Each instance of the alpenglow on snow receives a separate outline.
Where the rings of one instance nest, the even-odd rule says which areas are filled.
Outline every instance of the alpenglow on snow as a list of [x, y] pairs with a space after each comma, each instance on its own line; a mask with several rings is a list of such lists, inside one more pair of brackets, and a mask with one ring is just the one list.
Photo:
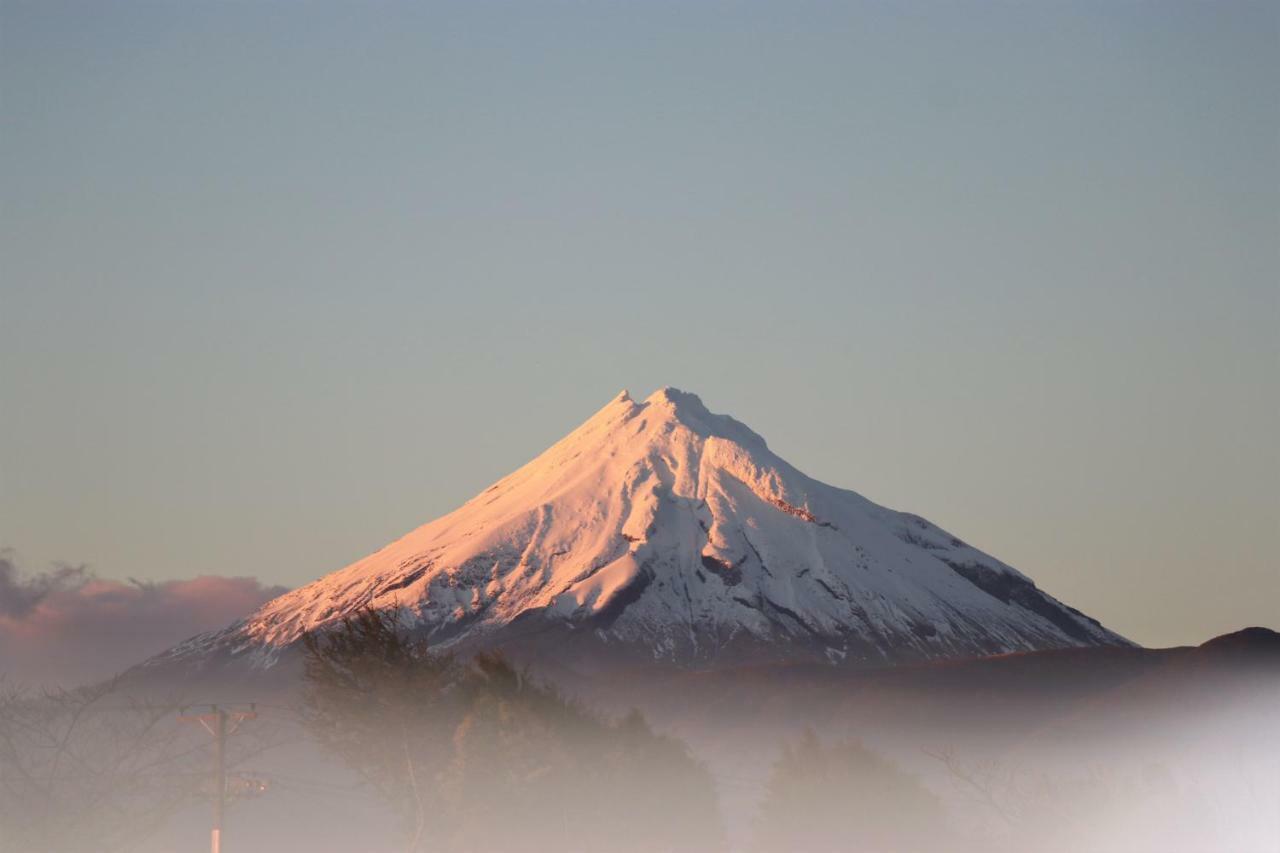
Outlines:
[[774, 454], [759, 435], [731, 417], [710, 413], [696, 395], [665, 387], [639, 403], [624, 392], [548, 450], [458, 508], [341, 570], [281, 596], [225, 630], [195, 637], [147, 664], [261, 669], [273, 665], [304, 636], [365, 608], [391, 609], [437, 648], [461, 652], [500, 647], [519, 660], [549, 660], [584, 672], [618, 661], [643, 661], [695, 668], [763, 660], [815, 660], [856, 665], [1091, 645], [1129, 645], [1128, 641], [1040, 590], [1026, 576], [915, 515], [884, 508], [858, 494], [811, 479]]

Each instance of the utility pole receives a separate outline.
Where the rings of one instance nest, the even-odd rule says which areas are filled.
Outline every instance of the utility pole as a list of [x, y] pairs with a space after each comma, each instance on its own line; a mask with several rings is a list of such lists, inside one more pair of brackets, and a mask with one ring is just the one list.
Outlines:
[[215, 725], [214, 814], [211, 838], [211, 853], [221, 853], [221, 836], [224, 819], [226, 787], [225, 747], [227, 714], [221, 709], [215, 707]]
[[[247, 710], [216, 705], [200, 706], [209, 708], [208, 712], [188, 715], [186, 707], [177, 719], [182, 722], [199, 722], [214, 738], [213, 801], [213, 825], [211, 833], [211, 853], [221, 853], [221, 842], [225, 811], [227, 787], [226, 772], [226, 738], [237, 730], [242, 721], [256, 718], [255, 704], [250, 703]], [[229, 720], [233, 723], [232, 729], [228, 729]]]

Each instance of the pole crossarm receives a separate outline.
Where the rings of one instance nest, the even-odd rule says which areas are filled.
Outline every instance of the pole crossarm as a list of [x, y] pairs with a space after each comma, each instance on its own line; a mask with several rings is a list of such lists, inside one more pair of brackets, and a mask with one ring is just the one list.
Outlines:
[[[243, 722], [257, 717], [256, 704], [214, 704], [183, 707], [178, 716], [178, 722], [200, 723], [215, 739], [213, 778], [213, 825], [211, 833], [211, 853], [221, 853], [221, 842], [226, 803], [227, 785], [226, 762], [226, 738], [237, 730]], [[228, 730], [228, 721], [233, 725]]]

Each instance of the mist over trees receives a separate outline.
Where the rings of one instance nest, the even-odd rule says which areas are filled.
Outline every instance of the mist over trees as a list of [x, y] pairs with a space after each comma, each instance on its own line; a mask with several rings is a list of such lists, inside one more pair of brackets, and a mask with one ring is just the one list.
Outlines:
[[822, 743], [812, 730], [807, 728], [796, 742], [785, 744], [771, 772], [764, 797], [756, 816], [752, 846], [757, 852], [865, 850], [872, 851], [933, 851], [942, 837], [944, 814], [938, 799], [910, 775], [856, 741]]
[[89, 688], [43, 692], [9, 688], [0, 693], [0, 851], [60, 851], [132, 851], [178, 810], [203, 794], [208, 782], [207, 748], [174, 726], [175, 705], [127, 696], [113, 682]]
[[[1019, 692], [1020, 680], [988, 692], [936, 688], [937, 670], [903, 671], [889, 688], [864, 673], [852, 698], [847, 678], [817, 682], [780, 678], [777, 671], [639, 682], [639, 693], [591, 694], [606, 707], [650, 709], [658, 726], [679, 730], [718, 774], [724, 807], [712, 774], [681, 740], [662, 734], [639, 712], [607, 717], [488, 652], [467, 660], [438, 653], [390, 612], [363, 612], [305, 638], [302, 682], [258, 704], [259, 716], [228, 739], [229, 850], [503, 851], [859, 851], [1273, 850], [1276, 834], [1274, 701], [1280, 696], [1273, 657], [1221, 665], [1195, 651], [1162, 657], [1140, 693], [1083, 694], [1069, 718], [1049, 714], [1064, 695]], [[63, 853], [199, 849], [208, 837], [214, 741], [174, 697], [114, 682], [75, 691], [0, 690], [0, 852]], [[958, 725], [944, 733], [934, 722], [940, 708]], [[794, 740], [783, 738], [804, 722], [814, 726]], [[1074, 670], [1058, 667], [1045, 675], [1057, 680]], [[875, 737], [876, 751], [849, 737]], [[261, 692], [223, 697], [263, 700]]]
[[715, 850], [725, 846], [712, 777], [678, 740], [654, 733], [636, 711], [620, 720], [608, 720], [519, 671], [498, 654], [481, 654], [467, 664], [433, 652], [385, 612], [365, 611], [344, 620], [338, 628], [306, 637], [304, 724], [316, 740], [374, 787], [399, 818], [409, 850], [541, 850], [604, 847], [613, 850]]
[[[201, 825], [194, 836], [207, 838], [208, 805], [215, 790], [212, 768], [213, 740], [200, 726], [184, 725], [179, 719], [186, 706], [177, 695], [155, 695], [115, 680], [75, 689], [34, 689], [0, 684], [0, 853], [97, 853], [156, 849], [156, 838], [179, 815], [194, 806]], [[280, 726], [266, 721], [228, 738], [225, 754], [227, 803], [260, 793], [240, 769], [247, 762], [292, 741]]]

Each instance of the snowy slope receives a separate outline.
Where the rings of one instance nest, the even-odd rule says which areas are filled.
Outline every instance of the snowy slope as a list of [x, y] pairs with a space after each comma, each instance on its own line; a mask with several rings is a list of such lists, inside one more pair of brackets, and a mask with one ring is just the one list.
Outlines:
[[462, 649], [493, 645], [530, 656], [560, 655], [578, 662], [624, 656], [695, 666], [747, 659], [819, 659], [860, 663], [1128, 642], [1041, 591], [1027, 577], [916, 516], [883, 508], [850, 491], [827, 486], [801, 473], [771, 452], [762, 438], [731, 417], [713, 414], [693, 395], [666, 387], [639, 403], [624, 392], [546, 452], [458, 508], [340, 571], [272, 600], [241, 624], [192, 639], [151, 663], [186, 662], [216, 654], [258, 667], [269, 665], [302, 636], [362, 607], [396, 608], [439, 646]]

